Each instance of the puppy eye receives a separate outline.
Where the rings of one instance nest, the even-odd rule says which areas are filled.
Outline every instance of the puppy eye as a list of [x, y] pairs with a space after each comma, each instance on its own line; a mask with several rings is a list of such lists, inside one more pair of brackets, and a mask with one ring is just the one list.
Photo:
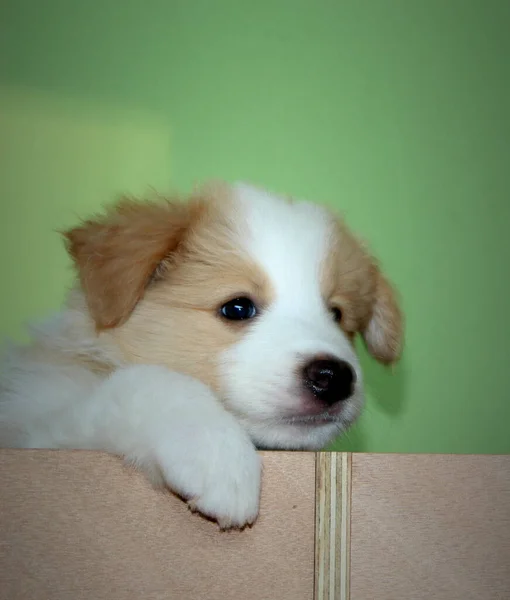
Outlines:
[[245, 297], [241, 297], [231, 300], [223, 305], [220, 310], [220, 314], [227, 320], [238, 321], [251, 319], [257, 315], [257, 309], [253, 301]]
[[342, 319], [343, 315], [341, 309], [340, 309], [336, 307], [332, 307], [331, 310], [331, 312], [335, 321], [335, 322], [340, 323]]

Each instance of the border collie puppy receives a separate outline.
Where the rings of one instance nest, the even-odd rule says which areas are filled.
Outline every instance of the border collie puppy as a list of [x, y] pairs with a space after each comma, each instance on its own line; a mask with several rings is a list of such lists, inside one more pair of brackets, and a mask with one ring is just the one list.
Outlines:
[[383, 364], [397, 361], [402, 345], [402, 320], [394, 292], [371, 255], [335, 214], [317, 204], [285, 198], [248, 185], [215, 183], [200, 189], [184, 202], [174, 198], [146, 202], [125, 198], [101, 215], [65, 232], [68, 251], [76, 266], [77, 280], [61, 313], [32, 330], [31, 345], [7, 349], [0, 366], [0, 447], [96, 449], [118, 454], [145, 471], [153, 483], [165, 485], [187, 500], [190, 508], [218, 521], [222, 528], [239, 527], [252, 523], [258, 514], [261, 464], [256, 448], [318, 450], [347, 428], [360, 413], [364, 401], [362, 372], [352, 342], [360, 333], [370, 353]]

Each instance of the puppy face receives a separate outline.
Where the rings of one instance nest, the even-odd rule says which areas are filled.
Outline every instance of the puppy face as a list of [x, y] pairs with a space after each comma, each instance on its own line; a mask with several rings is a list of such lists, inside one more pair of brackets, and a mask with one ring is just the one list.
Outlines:
[[360, 366], [353, 347], [354, 336], [360, 332], [374, 358], [389, 364], [399, 357], [402, 333], [401, 316], [392, 291], [371, 257], [340, 221], [325, 209], [314, 204], [283, 199], [241, 183], [235, 186], [217, 185], [200, 191], [186, 203], [153, 203], [124, 202], [99, 219], [88, 222], [66, 234], [92, 318], [101, 334], [112, 338], [127, 362], [161, 364], [171, 369], [189, 374], [212, 386], [227, 409], [235, 414], [260, 448], [319, 449], [356, 419], [363, 405], [363, 382]]

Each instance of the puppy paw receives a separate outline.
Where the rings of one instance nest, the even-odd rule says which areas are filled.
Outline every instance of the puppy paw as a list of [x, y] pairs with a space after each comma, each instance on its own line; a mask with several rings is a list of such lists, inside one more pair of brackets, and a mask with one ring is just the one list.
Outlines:
[[192, 512], [197, 512], [218, 522], [221, 529], [242, 528], [253, 523], [258, 516], [261, 479], [261, 460], [249, 438], [240, 432], [235, 434], [222, 432], [218, 439], [208, 439], [205, 445], [202, 440], [196, 442], [196, 447], [188, 447], [186, 452], [179, 452], [177, 457], [174, 447], [172, 455], [160, 463], [168, 486], [188, 500], [188, 506]]

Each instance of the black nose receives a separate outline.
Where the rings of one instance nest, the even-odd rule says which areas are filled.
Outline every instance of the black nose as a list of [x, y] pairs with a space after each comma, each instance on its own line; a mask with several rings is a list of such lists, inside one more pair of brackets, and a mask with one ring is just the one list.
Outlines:
[[356, 376], [354, 371], [350, 365], [345, 361], [329, 359], [321, 359], [312, 361], [305, 366], [303, 373], [305, 387], [307, 387], [314, 395], [317, 398], [329, 405], [345, 400], [352, 395]]

